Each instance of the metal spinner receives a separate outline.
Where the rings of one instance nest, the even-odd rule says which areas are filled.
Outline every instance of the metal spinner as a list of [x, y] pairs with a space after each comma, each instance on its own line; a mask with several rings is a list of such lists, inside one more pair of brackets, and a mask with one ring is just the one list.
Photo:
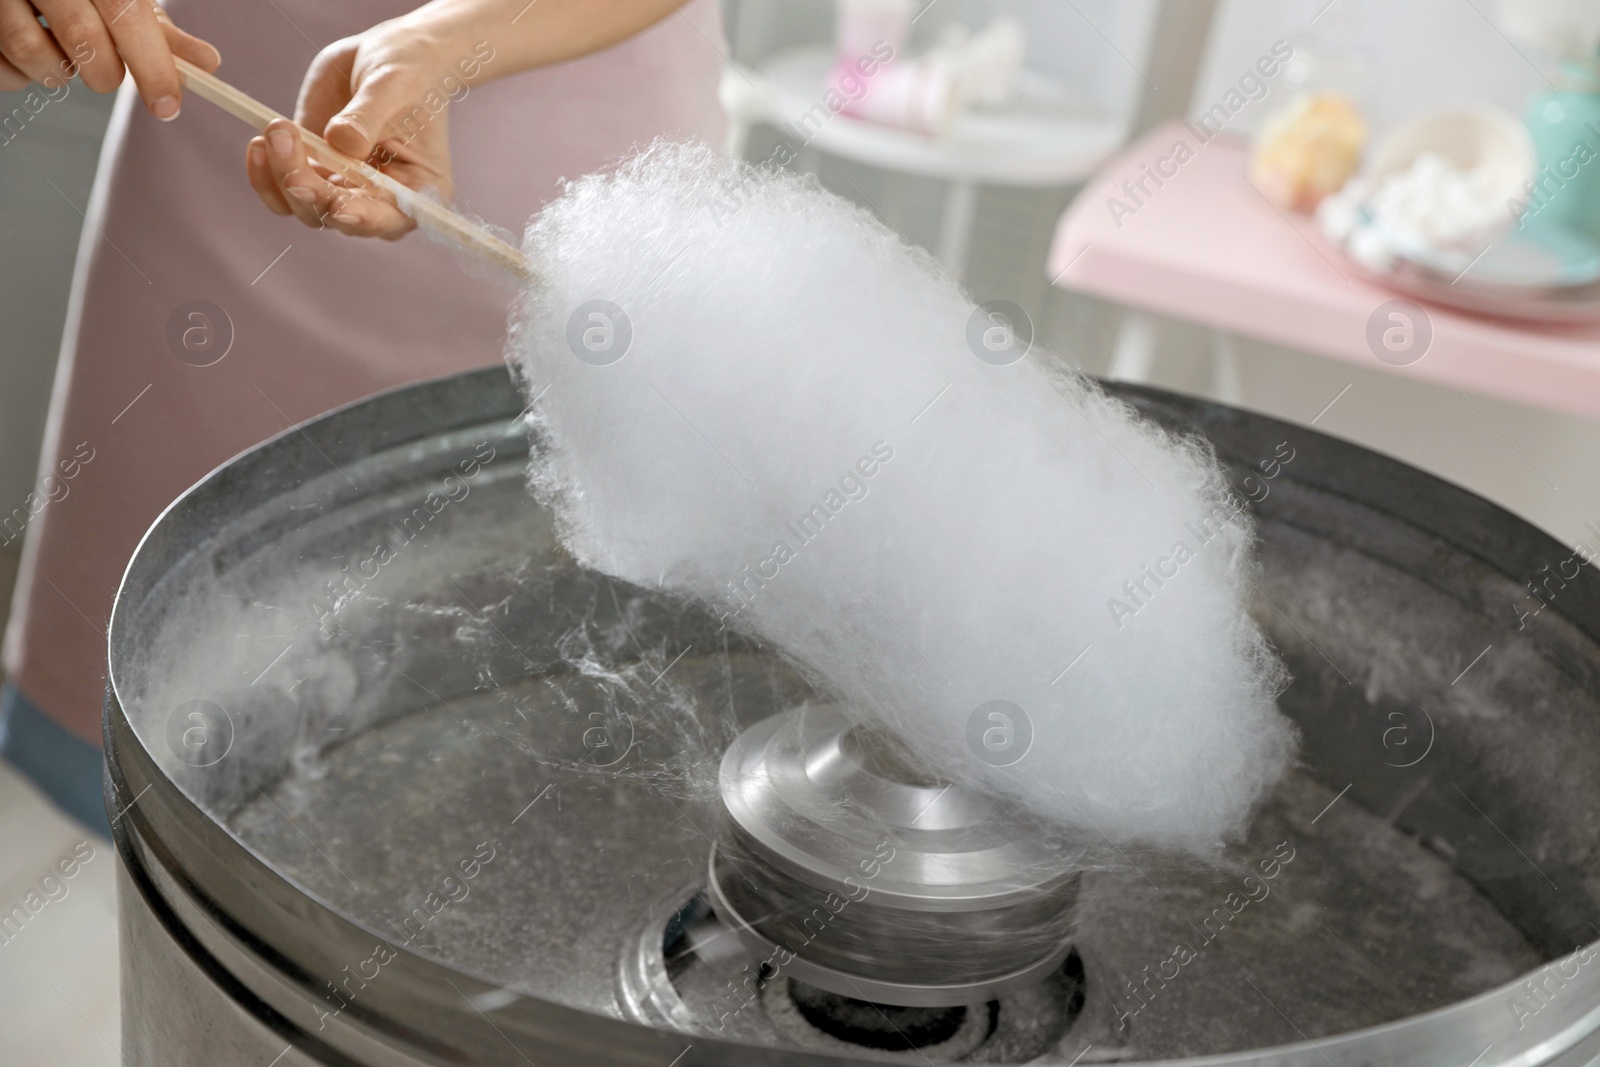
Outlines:
[[763, 962], [762, 969], [856, 1001], [913, 1007], [943, 1007], [979, 1003], [1042, 980], [1066, 961], [1079, 880], [1066, 869], [1064, 843], [1015, 806], [925, 774], [911, 764], [894, 741], [854, 721], [835, 705], [801, 707], [760, 722], [740, 735], [722, 758], [719, 787], [725, 818], [710, 857], [709, 891], [717, 914]]

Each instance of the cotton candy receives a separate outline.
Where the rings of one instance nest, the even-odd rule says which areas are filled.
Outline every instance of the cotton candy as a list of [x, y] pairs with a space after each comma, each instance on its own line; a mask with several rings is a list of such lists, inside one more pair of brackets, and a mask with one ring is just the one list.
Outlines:
[[1295, 733], [1274, 705], [1284, 674], [1250, 615], [1253, 529], [1204, 443], [1167, 434], [1030, 344], [1030, 330], [1014, 307], [975, 307], [927, 256], [811, 180], [729, 161], [710, 148], [660, 143], [610, 173], [580, 179], [530, 223], [523, 246], [540, 278], [515, 311], [509, 356], [530, 399], [532, 491], [554, 510], [563, 544], [588, 567], [702, 603], [730, 628], [765, 640], [837, 695], [854, 716], [890, 730], [925, 767], [948, 781], [1004, 794], [1087, 839], [1205, 852], [1243, 831], [1253, 807], [1293, 759]]

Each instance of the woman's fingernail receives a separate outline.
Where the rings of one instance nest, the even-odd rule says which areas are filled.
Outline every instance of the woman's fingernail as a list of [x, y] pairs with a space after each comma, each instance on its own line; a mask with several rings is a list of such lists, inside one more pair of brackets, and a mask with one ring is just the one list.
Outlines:
[[286, 129], [275, 129], [268, 132], [267, 137], [274, 153], [281, 159], [287, 160], [291, 157], [294, 146], [294, 136]]
[[172, 121], [178, 117], [180, 110], [180, 100], [175, 96], [168, 95], [157, 99], [152, 106], [152, 112], [154, 116], [163, 121]]
[[264, 146], [258, 143], [252, 143], [249, 148], [249, 161], [252, 166], [258, 167], [265, 166], [267, 161], [266, 150]]
[[367, 134], [363, 126], [358, 122], [350, 118], [344, 117], [339, 117], [338, 123], [350, 131], [358, 138], [364, 142], [368, 140]]
[[316, 192], [305, 183], [308, 177], [305, 171], [296, 169], [285, 176], [284, 187], [287, 193], [302, 202], [309, 203], [314, 201], [317, 197]]
[[356, 224], [361, 222], [359, 216], [346, 212], [342, 212], [330, 216], [336, 221], [346, 224]]

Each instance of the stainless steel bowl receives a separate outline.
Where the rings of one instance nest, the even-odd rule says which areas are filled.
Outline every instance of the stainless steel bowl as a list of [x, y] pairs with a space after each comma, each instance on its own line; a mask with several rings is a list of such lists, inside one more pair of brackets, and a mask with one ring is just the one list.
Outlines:
[[[736, 738], [777, 714], [829, 701], [771, 650], [723, 631], [706, 612], [584, 570], [559, 549], [547, 515], [525, 493], [522, 403], [504, 371], [488, 370], [391, 392], [303, 425], [221, 467], [175, 503], [149, 532], [128, 569], [112, 618], [106, 728], [108, 796], [121, 864], [125, 1056], [132, 1065], [411, 1064], [824, 1065], [895, 1059], [998, 1063], [1180, 1060], [1213, 1064], [1592, 1064], [1600, 1047], [1600, 585], [1569, 549], [1471, 494], [1349, 444], [1262, 417], [1138, 388], [1117, 390], [1156, 419], [1209, 437], [1255, 504], [1264, 546], [1254, 611], [1296, 677], [1280, 704], [1304, 733], [1303, 758], [1222, 866], [1104, 847], [1079, 878], [985, 889], [977, 866], [967, 886], [998, 938], [972, 939], [957, 908], [894, 951], [895, 925], [868, 925], [872, 953], [831, 969], [926, 985], [971, 979], [970, 995], [893, 1009], [920, 1047], [894, 1053], [868, 1041], [859, 1007], [801, 975], [762, 967], [763, 911], [728, 922], [707, 884], [713, 845], [779, 825], [728, 810], [718, 771]], [[1051, 929], [1052, 953], [1026, 983], [983, 985], [1004, 960], [983, 953], [1026, 929]], [[1031, 855], [1043, 839], [954, 809], [940, 815], [988, 822], [986, 846]], [[921, 783], [888, 778], [877, 817], [892, 823]], [[830, 844], [813, 841], [788, 878], [825, 869]], [[931, 890], [882, 882], [911, 901]]]

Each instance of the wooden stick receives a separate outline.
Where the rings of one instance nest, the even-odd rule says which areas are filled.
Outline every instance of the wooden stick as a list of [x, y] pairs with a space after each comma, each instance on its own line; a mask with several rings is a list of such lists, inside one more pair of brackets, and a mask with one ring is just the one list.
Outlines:
[[[388, 176], [368, 164], [340, 152], [319, 136], [301, 127], [298, 132], [312, 155], [330, 169], [359, 176], [366, 181], [393, 194], [408, 211], [425, 217], [430, 229], [470, 252], [503, 266], [525, 280], [537, 280], [530, 264], [521, 251], [474, 222]], [[260, 131], [273, 121], [284, 117], [261, 102], [181, 58], [174, 57], [178, 70], [188, 89]]]

